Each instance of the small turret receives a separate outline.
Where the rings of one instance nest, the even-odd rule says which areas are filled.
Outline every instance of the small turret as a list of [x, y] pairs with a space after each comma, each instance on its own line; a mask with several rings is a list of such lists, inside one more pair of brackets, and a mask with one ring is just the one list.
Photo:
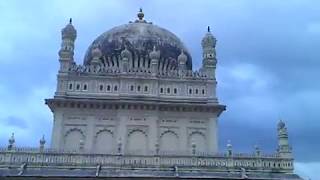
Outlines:
[[285, 124], [281, 119], [278, 124], [277, 130], [278, 132], [278, 153], [281, 157], [290, 158], [292, 157], [292, 153], [291, 148], [288, 141], [288, 134], [287, 129]]
[[69, 39], [73, 41], [75, 41], [75, 40], [77, 36], [77, 32], [73, 25], [72, 24], [72, 18], [69, 19], [69, 24], [67, 24], [65, 28], [63, 28], [61, 32], [62, 36], [62, 39]]
[[74, 43], [77, 36], [77, 32], [73, 25], [72, 24], [72, 19], [70, 18], [69, 24], [65, 25], [67, 26], [61, 30], [61, 34], [62, 40], [61, 47], [59, 51], [60, 73], [61, 72], [67, 72], [72, 64], [74, 63], [74, 58], [73, 60], [74, 52]]
[[142, 8], [140, 8], [138, 14], [137, 15], [138, 19], [134, 22], [139, 23], [146, 23], [146, 20], [144, 20], [144, 14], [142, 10]]
[[233, 153], [232, 148], [231, 140], [228, 140], [227, 147], [227, 155], [228, 157], [232, 156]]
[[43, 135], [39, 142], [40, 144], [40, 148], [39, 146], [40, 150], [41, 153], [44, 149], [46, 141], [44, 135]]
[[205, 36], [202, 40], [201, 45], [202, 43], [203, 52], [203, 56], [202, 69], [206, 75], [210, 78], [215, 78], [215, 72], [217, 60], [216, 59], [216, 52], [215, 48], [216, 44], [216, 39], [212, 34], [210, 31], [210, 27], [208, 25], [208, 31]]
[[8, 149], [9, 151], [14, 149], [15, 145], [15, 140], [14, 133], [12, 133], [12, 134], [8, 141], [9, 142]]
[[91, 52], [92, 58], [91, 65], [96, 66], [98, 66], [100, 63], [101, 62], [100, 59], [102, 55], [102, 53], [98, 45], [95, 44]]
[[261, 151], [258, 145], [255, 145], [254, 147], [255, 151], [255, 155], [258, 156], [259, 156], [261, 155]]
[[184, 50], [182, 49], [181, 48], [181, 52], [179, 56], [178, 57], [178, 68], [180, 72], [185, 71], [187, 68], [186, 64], [187, 60], [187, 56], [184, 54]]
[[151, 60], [151, 69], [152, 73], [154, 76], [158, 74], [158, 67], [160, 56], [160, 51], [157, 51], [155, 46], [154, 46], [152, 51], [150, 52], [149, 56]]
[[128, 72], [129, 68], [129, 60], [130, 62], [132, 58], [132, 54], [127, 48], [127, 46], [125, 46], [125, 49], [121, 51], [121, 56], [122, 60], [121, 62], [122, 64], [121, 69], [122, 67], [121, 72], [127, 73], [125, 72]]

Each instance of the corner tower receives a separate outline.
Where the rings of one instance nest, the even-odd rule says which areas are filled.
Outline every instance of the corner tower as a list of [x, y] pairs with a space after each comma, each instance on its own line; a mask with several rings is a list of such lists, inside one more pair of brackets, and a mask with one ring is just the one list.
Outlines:
[[215, 51], [216, 43], [216, 39], [212, 34], [210, 30], [210, 27], [208, 26], [206, 35], [203, 38], [201, 43], [203, 51], [202, 69], [206, 75], [210, 78], [215, 79], [215, 71], [217, 62], [216, 55], [216, 49]]
[[62, 72], [67, 72], [74, 62], [74, 57], [73, 59], [74, 53], [74, 43], [76, 39], [77, 35], [77, 31], [76, 30], [72, 24], [72, 20], [70, 17], [69, 23], [61, 31], [61, 36], [62, 40], [61, 47], [59, 51], [59, 56], [60, 68], [59, 72], [64, 73]]
[[288, 158], [292, 158], [292, 149], [290, 145], [289, 146], [288, 136], [288, 132], [286, 126], [286, 125], [281, 119], [278, 124], [277, 130], [278, 132], [278, 153], [280, 157]]

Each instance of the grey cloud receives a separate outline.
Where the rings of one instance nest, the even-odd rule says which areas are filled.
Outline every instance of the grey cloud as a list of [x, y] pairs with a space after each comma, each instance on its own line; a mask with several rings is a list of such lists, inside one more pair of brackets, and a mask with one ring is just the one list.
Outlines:
[[[0, 63], [0, 83], [8, 88], [12, 93], [12, 98], [17, 103], [34, 88], [38, 86], [43, 86], [55, 88], [55, 75], [58, 68], [57, 53], [60, 42], [60, 29], [66, 24], [69, 17], [73, 17], [75, 25], [78, 31], [78, 37], [76, 41], [76, 62], [82, 63], [85, 51], [91, 42], [100, 34], [116, 25], [120, 25], [134, 19], [136, 11], [141, 5], [144, 9], [146, 19], [175, 33], [182, 39], [193, 55], [194, 67], [198, 68], [201, 64], [201, 39], [205, 33], [207, 24], [211, 26], [212, 31], [218, 40], [217, 48], [218, 60], [218, 86], [219, 98], [222, 103], [227, 105], [227, 110], [222, 116], [220, 122], [220, 145], [222, 152], [227, 139], [231, 139], [237, 151], [247, 152], [252, 150], [255, 143], [259, 143], [266, 152], [273, 152], [276, 147], [276, 134], [275, 127], [278, 119], [282, 117], [287, 121], [291, 140], [298, 161], [320, 161], [319, 155], [313, 152], [319, 151], [319, 145], [315, 143], [319, 138], [317, 132], [320, 128], [318, 120], [318, 114], [320, 85], [318, 81], [320, 64], [318, 50], [320, 46], [320, 33], [316, 25], [319, 21], [320, 1], [251, 1], [247, 0], [227, 1], [165, 1], [144, 1], [125, 3], [125, 1], [114, 1], [102, 4], [106, 6], [102, 9], [100, 4], [86, 3], [88, 7], [84, 11], [78, 1], [67, 1], [74, 6], [65, 6], [65, 1], [57, 1], [52, 7], [49, 3], [34, 1], [28, 2], [26, 7], [21, 11], [23, 6], [19, 3], [10, 5], [10, 16], [0, 16], [3, 27], [11, 26], [8, 36], [14, 49], [14, 53], [1, 58], [10, 58], [10, 64]], [[257, 72], [252, 74], [255, 78], [244, 81], [235, 76], [230, 76], [230, 70], [237, 64], [250, 64], [258, 68]], [[267, 85], [256, 88], [251, 84], [261, 81], [266, 81]], [[33, 132], [29, 134], [36, 143], [39, 136], [38, 132]], [[16, 26], [27, 26], [23, 32], [14, 32]], [[5, 21], [2, 17], [11, 17], [10, 21]], [[44, 128], [45, 132], [50, 133], [50, 128]], [[15, 24], [18, 18], [20, 25]], [[11, 74], [10, 80], [6, 75]], [[33, 11], [36, 4], [37, 11]], [[41, 98], [33, 101], [42, 101]], [[48, 117], [47, 126], [51, 117]], [[30, 122], [37, 124], [36, 120]]]
[[11, 116], [4, 118], [0, 119], [0, 123], [4, 125], [11, 126], [22, 129], [27, 129], [28, 127], [28, 126], [25, 120], [21, 118], [13, 116]]

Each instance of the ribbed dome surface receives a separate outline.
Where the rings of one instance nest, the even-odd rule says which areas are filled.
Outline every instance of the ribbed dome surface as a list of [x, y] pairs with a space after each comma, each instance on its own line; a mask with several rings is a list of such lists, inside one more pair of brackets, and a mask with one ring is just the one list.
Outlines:
[[137, 21], [126, 24], [112, 28], [111, 30], [107, 31], [94, 40], [92, 44], [89, 47], [85, 56], [84, 64], [91, 64], [92, 56], [92, 50], [94, 46], [98, 46], [102, 53], [101, 61], [104, 63], [106, 58], [115, 57], [119, 59], [121, 52], [126, 47], [132, 54], [134, 59], [141, 58], [139, 57], [149, 58], [149, 54], [153, 49], [154, 45], [159, 52], [160, 50], [160, 61], [166, 61], [165, 63], [175, 67], [179, 66], [178, 65], [177, 59], [182, 50], [182, 48], [187, 57], [187, 69], [192, 69], [192, 60], [190, 55], [188, 51], [178, 37], [169, 31], [165, 29], [152, 24], [145, 21], [141, 21], [137, 20]]

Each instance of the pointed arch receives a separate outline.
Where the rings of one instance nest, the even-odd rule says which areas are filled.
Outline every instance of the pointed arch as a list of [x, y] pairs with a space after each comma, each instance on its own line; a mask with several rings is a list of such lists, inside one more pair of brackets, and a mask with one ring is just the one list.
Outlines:
[[111, 130], [105, 129], [100, 129], [96, 134], [94, 138], [94, 152], [103, 154], [106, 153], [110, 153], [114, 151], [115, 144], [113, 132]]
[[189, 143], [188, 143], [191, 150], [191, 147], [192, 143], [195, 143], [196, 147], [196, 151], [199, 152], [206, 152], [208, 151], [208, 147], [205, 134], [203, 132], [199, 131], [194, 131], [191, 133], [190, 134], [188, 139]]
[[147, 153], [148, 141], [148, 137], [146, 132], [140, 129], [133, 129], [128, 133], [127, 142], [127, 150], [129, 153], [140, 154], [145, 154]]
[[162, 133], [161, 132], [160, 139], [160, 150], [163, 152], [171, 152], [173, 153], [179, 151], [179, 146], [180, 148], [179, 141], [179, 137], [177, 133], [171, 130], [167, 130]]
[[80, 146], [80, 140], [84, 140], [85, 138], [85, 134], [81, 129], [77, 128], [71, 128], [65, 133], [64, 138], [64, 149], [69, 150], [79, 150]]

